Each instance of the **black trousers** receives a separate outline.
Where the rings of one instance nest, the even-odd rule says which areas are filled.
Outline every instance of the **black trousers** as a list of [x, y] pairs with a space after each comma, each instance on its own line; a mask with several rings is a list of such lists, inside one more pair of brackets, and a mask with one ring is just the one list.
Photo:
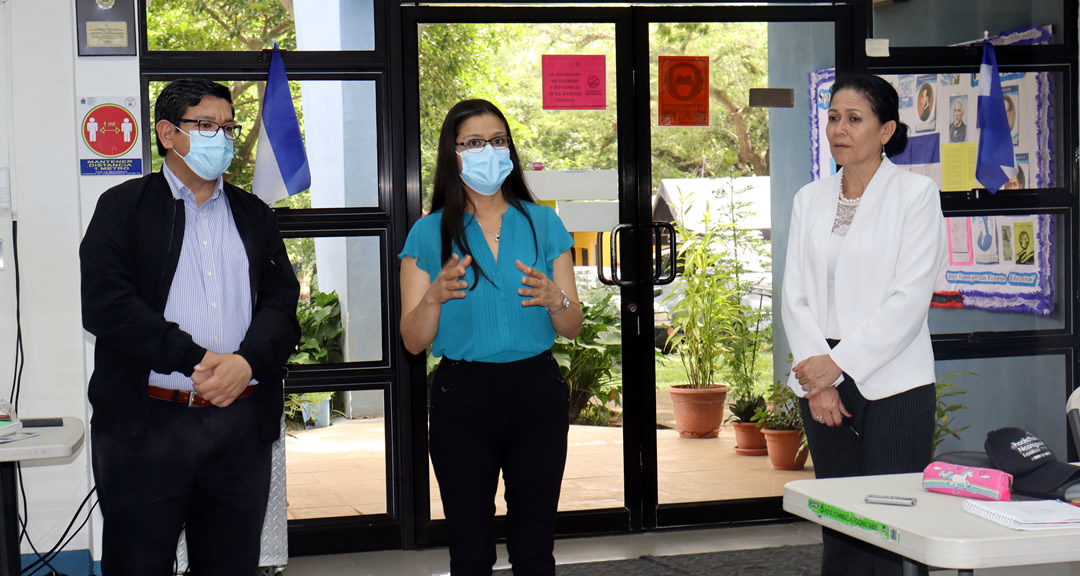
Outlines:
[[262, 530], [270, 487], [271, 444], [257, 438], [256, 403], [249, 397], [237, 400], [227, 408], [193, 407], [149, 398], [145, 431], [135, 438], [92, 429], [93, 470], [103, 519], [102, 576], [173, 576], [178, 535], [186, 526], [189, 572], [195, 576], [255, 575], [258, 567]]
[[[817, 478], [826, 478], [920, 472], [931, 462], [932, 442], [936, 409], [936, 390], [931, 383], [893, 396], [872, 401], [863, 397], [852, 379], [845, 374], [844, 381], [837, 387], [842, 403], [853, 417], [840, 426], [831, 428], [814, 420], [807, 400], [800, 400], [801, 413]], [[822, 576], [877, 576], [902, 574], [902, 557], [827, 528], [822, 528], [823, 546]]]
[[500, 469], [504, 478], [508, 528], [507, 548], [515, 576], [553, 576], [556, 568], [553, 554], [555, 521], [567, 451], [569, 390], [553, 357], [547, 352], [531, 358], [506, 364], [470, 362], [442, 359], [432, 384], [429, 432], [431, 457], [449, 527], [449, 545], [452, 576], [489, 576], [496, 559], [494, 530], [495, 500]]

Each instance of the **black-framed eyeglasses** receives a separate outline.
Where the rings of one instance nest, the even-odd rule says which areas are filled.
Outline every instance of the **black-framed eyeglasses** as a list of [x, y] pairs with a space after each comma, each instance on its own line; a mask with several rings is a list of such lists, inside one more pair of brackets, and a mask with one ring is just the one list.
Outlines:
[[510, 138], [507, 136], [497, 136], [491, 139], [473, 138], [460, 142], [455, 142], [456, 145], [463, 147], [465, 152], [480, 152], [487, 144], [491, 144], [492, 147], [497, 150], [504, 150], [508, 148], [510, 144]]
[[181, 119], [179, 123], [192, 123], [197, 124], [197, 132], [204, 137], [211, 137], [215, 136], [218, 130], [222, 130], [227, 140], [235, 140], [239, 138], [243, 130], [243, 126], [235, 124], [227, 124], [223, 125], [216, 122], [207, 120]]

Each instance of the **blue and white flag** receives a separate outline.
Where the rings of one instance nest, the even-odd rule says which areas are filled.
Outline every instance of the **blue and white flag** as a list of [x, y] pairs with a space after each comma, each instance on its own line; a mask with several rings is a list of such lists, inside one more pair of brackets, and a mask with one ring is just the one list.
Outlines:
[[293, 103], [285, 68], [276, 42], [271, 57], [263, 104], [252, 187], [252, 192], [269, 204], [309, 189], [312, 182], [302, 135]]
[[976, 176], [979, 182], [991, 192], [995, 193], [1017, 174], [1012, 138], [1007, 116], [994, 49], [990, 42], [984, 42], [982, 62], [979, 75], [979, 90], [977, 116], [977, 126], [980, 130], [977, 153]]

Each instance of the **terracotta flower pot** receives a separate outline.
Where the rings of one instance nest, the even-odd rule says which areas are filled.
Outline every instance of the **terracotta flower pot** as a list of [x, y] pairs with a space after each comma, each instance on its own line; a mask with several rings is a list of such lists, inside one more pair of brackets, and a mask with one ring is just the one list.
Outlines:
[[731, 424], [735, 433], [736, 445], [734, 449], [737, 454], [754, 456], [765, 455], [767, 452], [765, 437], [761, 430], [756, 423], [736, 421]]
[[767, 444], [769, 458], [774, 469], [781, 470], [803, 470], [810, 450], [799, 451], [803, 434], [801, 430], [775, 430], [763, 429]]
[[678, 431], [683, 438], [713, 438], [717, 437], [722, 422], [728, 386], [716, 386], [706, 389], [697, 389], [682, 385], [669, 387], [672, 399], [674, 414]]

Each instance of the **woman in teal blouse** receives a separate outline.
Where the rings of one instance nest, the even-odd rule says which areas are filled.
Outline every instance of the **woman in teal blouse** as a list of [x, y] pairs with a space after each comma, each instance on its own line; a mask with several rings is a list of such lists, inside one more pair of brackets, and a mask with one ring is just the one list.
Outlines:
[[432, 344], [432, 354], [443, 357], [432, 384], [429, 424], [430, 451], [449, 527], [452, 576], [490, 575], [495, 561], [494, 502], [500, 470], [504, 478], [510, 560], [516, 576], [554, 575], [554, 524], [566, 456], [569, 390], [550, 351], [556, 332], [573, 340], [581, 329], [582, 314], [577, 295], [570, 251], [573, 240], [553, 210], [537, 203], [526, 186], [508, 124], [499, 109], [485, 100], [464, 100], [450, 109], [441, 129], [430, 215], [414, 224], [401, 254], [402, 338], [408, 351], [418, 355]]

